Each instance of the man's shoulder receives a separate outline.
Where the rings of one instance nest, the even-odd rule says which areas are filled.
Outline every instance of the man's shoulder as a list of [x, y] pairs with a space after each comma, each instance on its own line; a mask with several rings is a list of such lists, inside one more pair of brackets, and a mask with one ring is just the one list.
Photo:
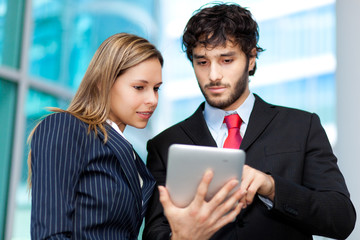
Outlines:
[[301, 115], [308, 116], [312, 114], [314, 114], [306, 110], [293, 107], [278, 105], [272, 105], [281, 112], [283, 112], [289, 114]]
[[178, 141], [182, 141], [187, 133], [186, 132], [191, 130], [195, 126], [201, 124], [205, 121], [204, 120], [202, 112], [205, 104], [201, 104], [195, 112], [190, 116], [184, 119], [167, 128], [155, 136], [152, 140], [157, 141], [172, 141], [176, 142]]
[[266, 109], [271, 109], [276, 111], [281, 114], [288, 115], [286, 116], [302, 117], [309, 117], [314, 114], [308, 111], [301, 109], [293, 107], [282, 105], [272, 104], [265, 101], [258, 96], [256, 95], [256, 101], [258, 106], [262, 106], [260, 107]]
[[292, 107], [283, 106], [277, 105], [273, 105], [274, 109], [278, 112], [276, 119], [281, 122], [289, 124], [295, 124], [300, 125], [298, 126], [303, 125], [308, 126], [312, 121], [314, 117], [319, 119], [319, 116], [315, 113], [314, 113], [304, 110]]
[[186, 126], [189, 118], [191, 118], [191, 116], [187, 118], [165, 129], [155, 136], [153, 139], [157, 139], [168, 138], [170, 136], [172, 136], [178, 134], [178, 133], [183, 131], [184, 126]]

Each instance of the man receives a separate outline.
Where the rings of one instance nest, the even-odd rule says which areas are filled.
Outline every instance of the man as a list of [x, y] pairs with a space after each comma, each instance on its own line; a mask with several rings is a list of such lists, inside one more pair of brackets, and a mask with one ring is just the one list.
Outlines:
[[[190, 20], [184, 31], [183, 42], [188, 58], [192, 63], [199, 86], [206, 100], [192, 116], [162, 132], [148, 142], [148, 156], [147, 165], [159, 185], [165, 185], [168, 147], [175, 143], [223, 147], [227, 134], [227, 126], [224, 122], [224, 116], [232, 114], [240, 115], [241, 120], [240, 133], [242, 137], [241, 147], [246, 153], [246, 158], [241, 185], [242, 193], [238, 195], [244, 207], [235, 220], [222, 227], [212, 227], [221, 220], [213, 217], [223, 206], [220, 201], [212, 205], [195, 199], [191, 208], [180, 209], [173, 205], [165, 188], [160, 186], [160, 202], [158, 190], [153, 196], [146, 219], [144, 239], [191, 239], [239, 239], [252, 240], [261, 239], [294, 240], [312, 239], [312, 235], [320, 235], [332, 238], [343, 239], [349, 235], [354, 227], [356, 216], [344, 179], [337, 165], [337, 160], [333, 153], [325, 132], [317, 115], [298, 110], [268, 104], [249, 90], [249, 75], [254, 75], [256, 68], [256, 57], [262, 50], [258, 45], [258, 28], [249, 11], [235, 4], [219, 4], [199, 10]], [[202, 195], [209, 181], [206, 175], [199, 188], [198, 195]], [[210, 226], [215, 231], [208, 233], [205, 229]]]

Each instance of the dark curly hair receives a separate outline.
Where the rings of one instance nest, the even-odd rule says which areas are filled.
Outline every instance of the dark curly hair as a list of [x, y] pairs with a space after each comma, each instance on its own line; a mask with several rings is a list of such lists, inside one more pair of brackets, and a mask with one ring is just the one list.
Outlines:
[[[183, 49], [186, 53], [188, 58], [192, 63], [193, 59], [193, 50], [198, 44], [202, 44], [206, 47], [226, 46], [227, 41], [230, 41], [235, 44], [240, 46], [241, 50], [244, 52], [248, 59], [252, 57], [252, 49], [256, 48], [256, 58], [263, 49], [258, 46], [259, 35], [257, 22], [253, 19], [250, 11], [236, 4], [231, 4], [221, 3], [209, 7], [207, 4], [195, 12], [186, 25], [183, 36]], [[254, 69], [249, 72], [249, 75], [254, 75], [256, 68], [256, 63]]]

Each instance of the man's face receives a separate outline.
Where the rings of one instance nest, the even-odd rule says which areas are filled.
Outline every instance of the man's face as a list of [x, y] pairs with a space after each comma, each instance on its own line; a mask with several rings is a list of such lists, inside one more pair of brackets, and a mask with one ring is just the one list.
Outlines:
[[255, 57], [247, 58], [238, 45], [235, 45], [230, 42], [227, 42], [226, 46], [209, 47], [205, 48], [203, 45], [199, 45], [193, 49], [193, 65], [196, 77], [201, 90], [206, 100], [211, 106], [225, 110], [234, 110], [240, 106], [245, 100], [249, 94], [248, 79], [248, 72], [254, 68], [255, 62]]

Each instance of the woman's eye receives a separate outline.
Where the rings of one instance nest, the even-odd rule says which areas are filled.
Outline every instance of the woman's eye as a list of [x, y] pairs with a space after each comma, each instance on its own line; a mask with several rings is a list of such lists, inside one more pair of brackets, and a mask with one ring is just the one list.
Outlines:
[[154, 87], [154, 91], [157, 92], [160, 90], [160, 87]]
[[135, 86], [133, 87], [137, 90], [141, 90], [145, 87], [141, 86]]

